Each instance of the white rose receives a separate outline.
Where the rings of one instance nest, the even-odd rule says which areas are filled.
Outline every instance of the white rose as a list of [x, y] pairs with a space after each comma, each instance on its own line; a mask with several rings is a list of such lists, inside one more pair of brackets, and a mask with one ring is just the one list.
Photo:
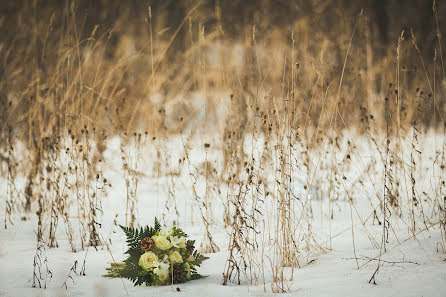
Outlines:
[[152, 252], [144, 252], [146, 253], [142, 254], [139, 260], [139, 266], [141, 266], [144, 270], [148, 271], [150, 269], [154, 267], [154, 262], [156, 262], [158, 261], [158, 257]]
[[172, 263], [172, 264], [179, 263], [183, 263], [183, 261], [182, 257], [178, 251], [174, 251], [169, 254], [169, 258]]
[[156, 247], [157, 247], [162, 250], [166, 250], [170, 248], [171, 246], [171, 242], [164, 236], [153, 236], [152, 238], [155, 242]]

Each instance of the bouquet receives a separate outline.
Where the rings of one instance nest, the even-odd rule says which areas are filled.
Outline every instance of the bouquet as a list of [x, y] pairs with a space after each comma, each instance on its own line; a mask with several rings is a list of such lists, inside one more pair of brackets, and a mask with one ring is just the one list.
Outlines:
[[196, 251], [194, 246], [195, 240], [187, 240], [187, 234], [181, 229], [176, 227], [168, 228], [162, 228], [156, 217], [154, 227], [147, 227], [135, 228], [120, 226], [126, 235], [127, 239], [128, 249], [125, 253], [129, 256], [124, 262], [116, 263], [111, 263], [110, 267], [106, 268], [108, 272], [104, 277], [122, 277], [131, 280], [135, 286], [145, 284], [148, 286], [161, 285], [165, 285], [175, 283], [181, 283], [190, 280], [202, 278], [203, 276], [197, 273], [196, 268], [200, 266], [204, 260], [209, 259]]

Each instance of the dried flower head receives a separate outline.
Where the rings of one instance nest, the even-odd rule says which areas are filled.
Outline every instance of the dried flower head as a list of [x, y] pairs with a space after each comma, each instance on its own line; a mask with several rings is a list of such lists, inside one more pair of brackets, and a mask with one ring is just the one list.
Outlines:
[[141, 240], [141, 249], [145, 252], [150, 251], [154, 248], [155, 244], [154, 240], [153, 239], [149, 237], [145, 237], [145, 238]]

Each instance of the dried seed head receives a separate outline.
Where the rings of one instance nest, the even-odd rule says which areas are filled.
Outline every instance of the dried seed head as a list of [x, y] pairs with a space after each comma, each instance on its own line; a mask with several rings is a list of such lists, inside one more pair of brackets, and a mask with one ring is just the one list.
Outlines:
[[145, 252], [151, 251], [155, 246], [155, 243], [153, 239], [149, 237], [144, 237], [146, 238], [142, 239], [140, 244], [141, 250], [143, 250]]

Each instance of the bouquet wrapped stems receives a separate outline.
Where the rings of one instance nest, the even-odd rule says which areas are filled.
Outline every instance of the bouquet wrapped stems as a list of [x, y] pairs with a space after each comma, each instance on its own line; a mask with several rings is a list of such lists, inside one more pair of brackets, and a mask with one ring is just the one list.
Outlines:
[[110, 267], [108, 267], [105, 269], [109, 272], [103, 276], [105, 277], [109, 277], [114, 278], [122, 277], [121, 276], [120, 272], [125, 268], [125, 262], [112, 262], [111, 264], [110, 262]]

